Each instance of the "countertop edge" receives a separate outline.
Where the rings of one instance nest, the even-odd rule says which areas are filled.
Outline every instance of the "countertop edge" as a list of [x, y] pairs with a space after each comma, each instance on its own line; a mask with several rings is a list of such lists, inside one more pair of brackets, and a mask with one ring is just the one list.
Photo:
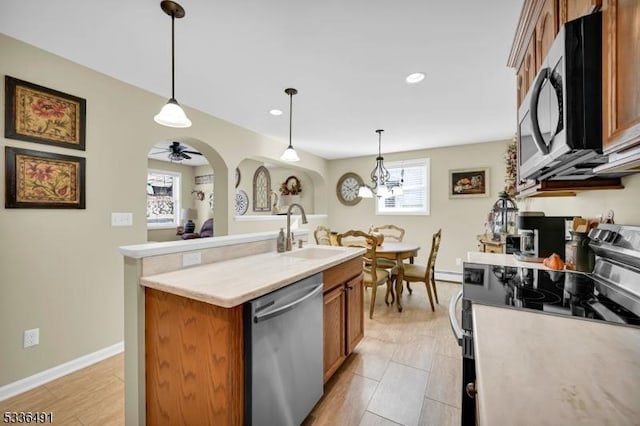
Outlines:
[[[162, 277], [168, 274], [174, 274], [176, 271], [139, 278], [139, 285], [183, 297], [199, 301], [224, 308], [233, 308], [261, 296], [284, 287], [314, 274], [363, 255], [367, 251], [363, 248], [350, 247], [348, 251], [336, 256], [314, 261], [312, 265], [289, 276], [285, 279], [271, 281], [268, 276], [264, 278], [264, 284], [257, 284], [257, 288], [242, 293], [234, 297], [227, 298], [174, 286], [161, 282]], [[219, 267], [224, 267], [226, 263], [238, 261], [243, 258], [249, 262], [254, 258], [262, 255], [253, 255], [207, 265], [201, 265], [191, 268], [186, 268], [179, 271], [185, 273], [212, 265]]]
[[[198, 250], [267, 240], [276, 239], [279, 231], [267, 231], [266, 232], [239, 234], [235, 234], [215, 237], [161, 242], [153, 242], [119, 247], [119, 252], [124, 256], [137, 259], [153, 256], [177, 253], [194, 250]], [[293, 230], [297, 236], [302, 235], [308, 236], [310, 230], [303, 228], [299, 228]]]

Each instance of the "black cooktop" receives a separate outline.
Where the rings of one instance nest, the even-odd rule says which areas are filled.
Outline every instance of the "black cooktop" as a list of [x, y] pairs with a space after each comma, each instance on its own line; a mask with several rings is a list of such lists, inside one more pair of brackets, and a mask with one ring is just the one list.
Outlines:
[[463, 274], [463, 300], [497, 306], [506, 306], [518, 309], [525, 309], [548, 313], [640, 326], [640, 317], [602, 295], [598, 290], [599, 285], [590, 275], [577, 272], [551, 271], [519, 267], [514, 267], [469, 263], [465, 263]]

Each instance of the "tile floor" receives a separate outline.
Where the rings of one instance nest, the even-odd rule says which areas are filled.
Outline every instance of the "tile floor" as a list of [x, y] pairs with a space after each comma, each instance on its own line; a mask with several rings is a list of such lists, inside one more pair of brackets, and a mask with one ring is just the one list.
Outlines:
[[[402, 313], [397, 312], [396, 306], [387, 307], [382, 300], [377, 301], [373, 319], [365, 318], [365, 337], [335, 376], [326, 384], [324, 396], [305, 421], [305, 426], [336, 425], [432, 425], [443, 426], [460, 424], [461, 351], [453, 336], [448, 319], [448, 306], [450, 298], [460, 289], [460, 284], [437, 282], [440, 302], [433, 313], [430, 309], [424, 284], [412, 283], [413, 295], [408, 295], [406, 288], [402, 298], [404, 308]], [[366, 306], [370, 302], [367, 293]]]

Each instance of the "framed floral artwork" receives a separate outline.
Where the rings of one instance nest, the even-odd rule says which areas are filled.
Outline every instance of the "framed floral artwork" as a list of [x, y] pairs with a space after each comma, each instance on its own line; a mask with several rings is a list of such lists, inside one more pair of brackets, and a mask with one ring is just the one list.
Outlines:
[[489, 182], [489, 168], [475, 168], [473, 169], [451, 170], [449, 172], [449, 198], [464, 198], [487, 197], [490, 195]]
[[85, 209], [85, 158], [16, 148], [6, 146], [5, 151], [5, 208], [54, 208]]
[[78, 97], [14, 78], [9, 76], [5, 76], [5, 137], [15, 139], [52, 145], [79, 150], [85, 150], [86, 119], [86, 100]]

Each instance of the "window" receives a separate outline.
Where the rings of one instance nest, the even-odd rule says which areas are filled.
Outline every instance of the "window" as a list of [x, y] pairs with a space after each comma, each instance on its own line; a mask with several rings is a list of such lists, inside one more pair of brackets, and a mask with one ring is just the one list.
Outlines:
[[154, 170], [149, 170], [147, 182], [147, 226], [150, 228], [170, 228], [178, 226], [179, 222], [180, 202], [180, 174], [166, 171]]
[[429, 179], [430, 159], [426, 158], [424, 159], [417, 159], [398, 162], [391, 162], [384, 164], [391, 176], [392, 187], [398, 184], [402, 181], [402, 194], [383, 198], [378, 198], [376, 204], [376, 214], [385, 215], [385, 214], [396, 215], [430, 215], [430, 183]]

